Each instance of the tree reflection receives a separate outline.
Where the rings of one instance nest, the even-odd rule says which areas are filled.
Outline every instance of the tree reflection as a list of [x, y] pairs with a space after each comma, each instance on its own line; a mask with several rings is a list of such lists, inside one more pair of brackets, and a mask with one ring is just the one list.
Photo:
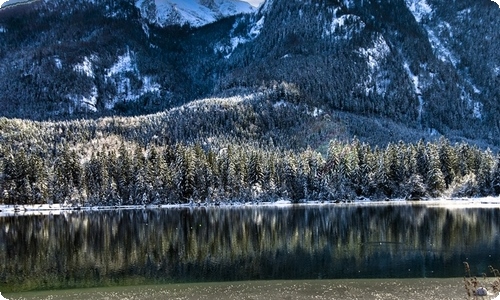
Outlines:
[[472, 265], [500, 265], [500, 256], [497, 251], [500, 241], [498, 230], [500, 221], [498, 209], [451, 209], [404, 205], [381, 206], [321, 206], [271, 207], [177, 208], [162, 210], [132, 210], [77, 212], [51, 216], [17, 216], [0, 218], [0, 289], [4, 292], [18, 290], [79, 287], [106, 285], [165, 282], [267, 279], [395, 277], [459, 277], [463, 275], [462, 261], [470, 260]]

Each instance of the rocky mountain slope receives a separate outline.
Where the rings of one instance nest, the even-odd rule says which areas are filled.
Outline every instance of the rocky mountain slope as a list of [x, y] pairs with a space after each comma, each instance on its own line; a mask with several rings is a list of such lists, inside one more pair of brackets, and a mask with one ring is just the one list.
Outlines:
[[[218, 1], [191, 2], [210, 9], [212, 18], [194, 18], [191, 26], [170, 25], [174, 17], [159, 17], [160, 7], [174, 8], [181, 16], [186, 10], [170, 1], [121, 1], [103, 0], [75, 2], [57, 0], [12, 7], [0, 10], [0, 110], [4, 116], [37, 119], [79, 117], [95, 117], [112, 114], [135, 115], [167, 109], [204, 97], [233, 95], [279, 88], [283, 96], [275, 101], [280, 105], [304, 105], [325, 117], [316, 126], [333, 131], [339, 123], [330, 123], [331, 115], [340, 113], [351, 116], [342, 121], [350, 133], [371, 138], [372, 134], [386, 136], [385, 140], [401, 138], [404, 134], [380, 126], [382, 132], [374, 133], [371, 125], [383, 120], [428, 136], [442, 134], [480, 140], [492, 145], [500, 143], [500, 56], [496, 51], [499, 47], [500, 9], [490, 0], [441, 2], [436, 0], [397, 0], [391, 1], [365, 0], [268, 0], [254, 13], [224, 18], [232, 9]], [[237, 1], [223, 1], [236, 5], [242, 4]]]
[[141, 11], [141, 15], [149, 22], [163, 27], [171, 25], [181, 25], [188, 24], [192, 26], [202, 26], [216, 21], [222, 18], [243, 13], [251, 13], [256, 9], [246, 2], [235, 0], [137, 0], [136, 5]]
[[499, 41], [497, 27], [500, 21], [500, 10], [490, 1], [442, 3], [438, 1], [408, 1], [268, 1], [257, 14], [246, 18], [246, 38], [258, 27], [260, 34], [251, 42], [239, 47], [231, 54], [230, 67], [224, 88], [238, 82], [253, 86], [261, 82], [282, 81], [295, 84], [304, 96], [316, 105], [367, 115], [381, 115], [408, 125], [441, 132], [457, 129], [474, 136], [478, 129], [490, 137], [498, 135], [498, 125], [499, 75], [498, 70], [500, 55], [495, 54]]

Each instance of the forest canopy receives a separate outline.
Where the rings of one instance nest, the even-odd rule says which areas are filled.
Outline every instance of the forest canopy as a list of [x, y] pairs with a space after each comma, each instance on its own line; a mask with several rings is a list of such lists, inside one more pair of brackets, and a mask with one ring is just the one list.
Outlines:
[[20, 204], [64, 203], [75, 205], [152, 205], [196, 202], [209, 204], [286, 199], [296, 202], [311, 200], [328, 201], [354, 201], [362, 199], [422, 199], [430, 197], [473, 197], [500, 194], [500, 155], [463, 142], [453, 143], [444, 138], [427, 141], [390, 143], [383, 148], [355, 139], [330, 138], [332, 132], [325, 133], [308, 127], [312, 119], [335, 126], [339, 125], [328, 116], [313, 113], [306, 107], [292, 102], [294, 96], [280, 94], [279, 90], [273, 93], [218, 99], [206, 99], [160, 113], [141, 117], [113, 117], [94, 120], [79, 120], [59, 122], [38, 122], [25, 120], [0, 118], [0, 171], [0, 204]]

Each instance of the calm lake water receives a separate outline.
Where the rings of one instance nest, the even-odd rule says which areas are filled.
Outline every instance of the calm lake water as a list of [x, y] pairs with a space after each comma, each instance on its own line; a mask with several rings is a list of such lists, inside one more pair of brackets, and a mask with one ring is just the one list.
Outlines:
[[[463, 261], [468, 261], [474, 274], [487, 273], [489, 265], [500, 267], [500, 209], [494, 207], [461, 208], [431, 207], [423, 205], [348, 205], [207, 207], [155, 209], [66, 212], [54, 215], [0, 216], [0, 291], [6, 296], [13, 292], [25, 291], [114, 286], [149, 285], [175, 287], [174, 283], [184, 287], [201, 282], [236, 282], [255, 281], [250, 286], [270, 280], [292, 280], [313, 285], [328, 279], [344, 280], [367, 279], [411, 279], [463, 277], [464, 273]], [[450, 291], [463, 288], [459, 278], [450, 285]], [[374, 282], [368, 280], [356, 282]]]

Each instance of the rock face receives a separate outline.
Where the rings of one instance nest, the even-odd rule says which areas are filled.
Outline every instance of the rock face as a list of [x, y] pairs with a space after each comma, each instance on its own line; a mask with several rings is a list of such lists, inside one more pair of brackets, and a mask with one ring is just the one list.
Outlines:
[[141, 10], [141, 15], [151, 23], [162, 26], [175, 25], [183, 25], [187, 24], [196, 27], [202, 26], [216, 21], [221, 18], [243, 13], [250, 13], [255, 10], [249, 3], [237, 0], [139, 0], [136, 4]]

